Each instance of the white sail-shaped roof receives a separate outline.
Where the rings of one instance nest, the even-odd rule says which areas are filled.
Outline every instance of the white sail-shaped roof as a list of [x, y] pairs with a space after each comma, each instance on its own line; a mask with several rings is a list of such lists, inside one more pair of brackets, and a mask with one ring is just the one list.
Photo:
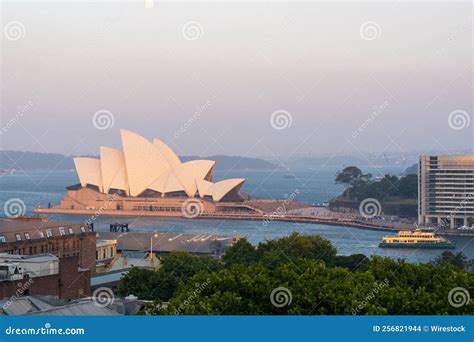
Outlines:
[[209, 191], [209, 189], [215, 184], [211, 182], [203, 179], [197, 179], [196, 182], [196, 184], [199, 194], [200, 197], [203, 198], [207, 195], [211, 195]]
[[194, 197], [197, 191], [197, 187], [196, 182], [197, 179], [205, 179], [207, 175], [211, 172], [216, 162], [209, 160], [193, 160], [182, 164], [180, 168], [178, 169], [177, 176], [180, 182], [183, 186], [188, 196]]
[[211, 196], [214, 201], [219, 201], [230, 192], [239, 188], [245, 179], [234, 179], [226, 180], [216, 183], [212, 183], [215, 162], [210, 160], [195, 160], [182, 163], [179, 158], [168, 145], [158, 139], [150, 141], [136, 133], [122, 129], [121, 133], [123, 152], [113, 148], [100, 146], [100, 160], [89, 158], [75, 158], [74, 162], [82, 186], [91, 185], [97, 186], [101, 192], [108, 193], [110, 189], [124, 190], [128, 196], [140, 196], [147, 188], [164, 194], [184, 191], [188, 197], [194, 197], [198, 191], [200, 197]]
[[178, 168], [181, 164], [181, 162], [179, 158], [170, 147], [160, 140], [156, 138], [153, 141], [153, 143], [165, 159], [170, 165], [173, 169]]
[[78, 158], [74, 158], [74, 162], [79, 179], [82, 186], [86, 186], [87, 184], [94, 185], [98, 187], [101, 192], [103, 188], [102, 181], [101, 168], [101, 164], [100, 160], [92, 158], [84, 158], [80, 157]]
[[169, 171], [169, 172], [159, 178], [148, 187], [151, 189], [162, 193], [166, 193], [180, 191], [184, 191], [184, 187], [180, 182], [176, 175], [176, 171]]
[[218, 182], [213, 184], [207, 191], [206, 195], [211, 195], [214, 201], [218, 202], [227, 194], [237, 187], [239, 187], [244, 183], [245, 179], [238, 178], [240, 179], [229, 179]]
[[104, 193], [108, 193], [111, 188], [125, 191], [128, 196], [129, 192], [129, 189], [124, 155], [122, 151], [110, 147], [100, 146], [100, 152], [101, 166], [103, 185], [103, 189]]
[[194, 197], [197, 191], [196, 180], [199, 179], [205, 179], [210, 173], [216, 162], [209, 160], [193, 160], [179, 165], [179, 166], [171, 170], [166, 174], [161, 177], [149, 186], [150, 189], [164, 193], [180, 191], [185, 191], [189, 197]]
[[162, 176], [169, 172], [171, 167], [165, 156], [163, 156], [153, 143], [141, 136], [133, 132], [127, 130], [121, 129], [121, 134], [127, 173], [130, 191], [130, 196], [138, 196], [154, 182]]

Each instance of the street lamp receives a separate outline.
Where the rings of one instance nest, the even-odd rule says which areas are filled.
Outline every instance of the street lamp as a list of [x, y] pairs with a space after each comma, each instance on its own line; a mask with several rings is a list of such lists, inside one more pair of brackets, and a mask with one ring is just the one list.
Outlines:
[[152, 268], [154, 266], [153, 263], [154, 262], [153, 257], [153, 238], [157, 238], [158, 236], [158, 234], [155, 230], [154, 234], [151, 235], [150, 240], [150, 260]]

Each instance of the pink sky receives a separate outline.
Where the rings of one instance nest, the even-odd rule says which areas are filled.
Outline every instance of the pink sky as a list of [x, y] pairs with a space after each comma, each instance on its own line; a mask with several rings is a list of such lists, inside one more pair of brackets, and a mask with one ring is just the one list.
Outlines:
[[[100, 145], [119, 146], [119, 128], [127, 128], [150, 138], [159, 137], [182, 154], [204, 155], [217, 154], [260, 156], [300, 156], [324, 153], [348, 153], [394, 151], [452, 150], [473, 148], [473, 122], [461, 129], [452, 129], [448, 116], [454, 111], [467, 112], [467, 120], [472, 120], [472, 7], [471, 3], [335, 3], [269, 3], [265, 4], [197, 3], [156, 3], [152, 9], [141, 3], [92, 2], [84, 4], [36, 3], [3, 3], [2, 32], [2, 90], [1, 113], [3, 130], [0, 148], [71, 154], [97, 153]], [[103, 130], [97, 129], [91, 120], [98, 110], [107, 110], [113, 117], [113, 126]], [[276, 110], [289, 113], [292, 125], [278, 130], [271, 125], [271, 116]], [[5, 28], [11, 22], [20, 23], [20, 40], [7, 35]], [[18, 108], [30, 103], [32, 107], [18, 115]], [[16, 115], [19, 119], [4, 129]]]

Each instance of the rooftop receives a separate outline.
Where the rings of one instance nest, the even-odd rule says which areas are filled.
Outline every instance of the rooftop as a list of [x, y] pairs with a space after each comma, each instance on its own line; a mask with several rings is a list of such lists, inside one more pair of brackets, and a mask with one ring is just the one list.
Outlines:
[[52, 228], [61, 227], [70, 227], [80, 226], [84, 223], [61, 221], [50, 221], [40, 217], [19, 217], [17, 218], [0, 218], [0, 232], [19, 232], [32, 230]]
[[0, 315], [6, 315], [10, 316], [19, 315], [38, 315], [71, 316], [104, 316], [102, 315], [115, 316], [120, 315], [117, 311], [104, 307], [98, 306], [90, 299], [79, 300], [70, 302], [49, 296], [27, 296], [18, 298], [12, 301], [8, 299], [0, 301]]
[[97, 239], [96, 242], [96, 246], [99, 247], [107, 246], [117, 244], [117, 240], [113, 239]]
[[58, 257], [52, 254], [47, 254], [25, 255], [20, 255], [5, 253], [0, 253], [0, 262], [5, 263], [11, 262], [18, 263], [40, 263], [54, 261], [59, 261]]
[[128, 273], [128, 270], [125, 270], [121, 269], [123, 270], [109, 272], [91, 277], [91, 285], [92, 287], [103, 286], [103, 285], [120, 281], [122, 277]]
[[123, 251], [149, 251], [151, 241], [153, 245], [153, 251], [160, 253], [166, 253], [174, 251], [181, 251], [199, 254], [221, 254], [229, 247], [241, 238], [241, 236], [222, 236], [210, 234], [182, 234], [158, 233], [155, 238], [154, 233], [130, 233], [98, 232], [98, 238], [105, 239], [117, 239], [117, 249]]
[[129, 298], [115, 298], [113, 302], [107, 307], [103, 307], [95, 304], [92, 298], [86, 298], [72, 301], [60, 299], [53, 296], [25, 296], [14, 300], [6, 299], [0, 301], [0, 316], [17, 316], [21, 315], [40, 316], [110, 316], [129, 315], [134, 314], [143, 307], [145, 302], [137, 299]]
[[82, 223], [62, 221], [50, 221], [35, 217], [31, 218], [22, 218], [0, 218], [0, 243], [18, 242], [21, 241], [55, 237], [71, 235], [84, 233], [90, 231]]

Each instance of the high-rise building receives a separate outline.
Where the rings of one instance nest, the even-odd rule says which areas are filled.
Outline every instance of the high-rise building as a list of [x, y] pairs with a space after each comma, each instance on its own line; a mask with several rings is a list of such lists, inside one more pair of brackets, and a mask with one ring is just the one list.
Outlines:
[[420, 156], [419, 163], [419, 186], [418, 207], [419, 223], [421, 224], [442, 226], [448, 228], [456, 228], [462, 226], [470, 226], [474, 224], [474, 156]]

